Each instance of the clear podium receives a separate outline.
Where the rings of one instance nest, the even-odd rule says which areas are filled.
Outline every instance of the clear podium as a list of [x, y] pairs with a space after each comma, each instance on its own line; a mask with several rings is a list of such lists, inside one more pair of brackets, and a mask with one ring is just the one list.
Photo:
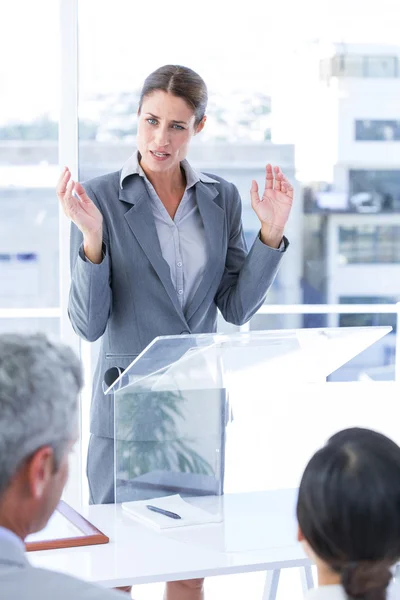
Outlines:
[[269, 406], [279, 403], [285, 390], [296, 404], [311, 386], [323, 383], [330, 374], [391, 331], [390, 327], [351, 327], [248, 332], [229, 335], [212, 334], [168, 336], [156, 338], [106, 389], [106, 401], [114, 401], [115, 469], [115, 503], [159, 497], [178, 493], [183, 497], [220, 496], [224, 494], [227, 466], [231, 475], [240, 471], [242, 482], [251, 471], [254, 479], [267, 465], [268, 452], [262, 450], [263, 431], [271, 427]]

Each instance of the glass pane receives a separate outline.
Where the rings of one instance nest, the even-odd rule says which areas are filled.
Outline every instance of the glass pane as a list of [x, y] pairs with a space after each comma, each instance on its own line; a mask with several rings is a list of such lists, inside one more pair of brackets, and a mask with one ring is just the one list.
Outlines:
[[393, 56], [368, 56], [366, 59], [366, 77], [383, 78], [392, 78], [397, 76], [398, 62], [398, 58]]
[[400, 226], [382, 225], [373, 226], [363, 225], [350, 227], [341, 226], [339, 229], [339, 250], [338, 263], [344, 265], [362, 263], [366, 264], [371, 263], [400, 263]]
[[[226, 178], [237, 186], [242, 197], [244, 230], [247, 245], [251, 246], [259, 228], [259, 222], [250, 205], [249, 190], [252, 178], [263, 186], [263, 170], [267, 160], [280, 165], [288, 177], [296, 183], [296, 203], [287, 232], [292, 245], [268, 296], [268, 302], [274, 304], [337, 303], [340, 296], [351, 295], [334, 266], [347, 253], [337, 252], [335, 245], [339, 228], [345, 226], [346, 212], [368, 216], [370, 224], [377, 227], [376, 217], [383, 212], [400, 215], [400, 180], [396, 153], [384, 146], [398, 139], [399, 56], [385, 54], [381, 44], [397, 43], [398, 8], [387, 0], [380, 20], [371, 8], [362, 6], [363, 26], [361, 34], [358, 20], [359, 11], [349, 14], [343, 2], [330, 6], [327, 14], [320, 3], [308, 1], [300, 6], [292, 1], [283, 3], [295, 24], [297, 15], [303, 27], [292, 27], [290, 35], [283, 37], [278, 29], [265, 33], [265, 25], [271, 18], [269, 7], [251, 0], [246, 12], [233, 8], [229, 14], [229, 24], [221, 33], [218, 23], [226, 19], [225, 9], [207, 1], [202, 10], [214, 15], [207, 23], [207, 45], [203, 27], [189, 27], [180, 20], [186, 9], [181, 0], [167, 4], [156, 1], [152, 6], [153, 19], [145, 5], [134, 5], [127, 0], [116, 0], [113, 12], [91, 0], [79, 0], [79, 129], [80, 179], [85, 180], [109, 172], [118, 171], [136, 148], [137, 110], [140, 90], [146, 76], [163, 64], [184, 64], [199, 72], [209, 87], [208, 120], [205, 129], [192, 142], [189, 158], [196, 169]], [[398, 264], [397, 238], [392, 235], [370, 250], [360, 244], [348, 265], [361, 266], [353, 275], [365, 297], [372, 275], [365, 272], [365, 265]], [[380, 147], [366, 155], [352, 139], [351, 123], [357, 123], [356, 139], [380, 140]], [[179, 35], [170, 35], [168, 45], [161, 54], [148, 41], [149, 28], [153, 39], [164, 39], [165, 32], [175, 32], [179, 26]], [[313, 14], [313, 20], [304, 25], [306, 10]], [[293, 98], [293, 89], [308, 90]], [[132, 35], [132, 23], [140, 24]], [[382, 78], [377, 89], [374, 77]], [[333, 39], [342, 40], [340, 44], [330, 44]], [[368, 97], [368, 115], [364, 116]]]
[[363, 56], [351, 55], [343, 55], [344, 65], [344, 75], [347, 77], [364, 77], [365, 61]]
[[[258, 14], [258, 19], [252, 22], [251, 45], [237, 43], [245, 34], [242, 10], [230, 10], [231, 25], [224, 28], [223, 38], [218, 24], [225, 19], [225, 8], [208, 0], [201, 10], [213, 16], [207, 22], [206, 45], [203, 27], [190, 27], [186, 17], [187, 7], [179, 0], [168, 5], [158, 1], [153, 4], [151, 11], [143, 4], [133, 4], [127, 0], [117, 0], [113, 13], [93, 0], [79, 0], [80, 66], [79, 142], [81, 180], [121, 169], [128, 157], [135, 152], [139, 93], [146, 76], [156, 68], [169, 63], [186, 65], [197, 71], [204, 79], [208, 87], [209, 97], [206, 126], [203, 132], [192, 140], [189, 156], [191, 163], [196, 170], [225, 178], [237, 186], [243, 202], [243, 222], [248, 246], [252, 246], [261, 225], [250, 205], [250, 190], [252, 179], [256, 179], [264, 187], [266, 161], [279, 165], [290, 180], [295, 181], [294, 148], [290, 145], [271, 144], [272, 109], [271, 102], [271, 90], [275, 67], [273, 54], [265, 50], [265, 32], [262, 23], [270, 17], [269, 8], [253, 0], [248, 8], [250, 14]], [[300, 290], [289, 285], [290, 267], [285, 265], [281, 269], [281, 285], [275, 282], [272, 293], [277, 302], [283, 302], [284, 293], [288, 302], [299, 302]], [[167, 31], [179, 31], [179, 35], [169, 35], [168, 49], [160, 54], [154, 47], [148, 48], [146, 28], [150, 25], [154, 39], [162, 39]], [[143, 23], [132, 36], [132, 22]], [[108, 36], [107, 49], [103, 44], [104, 35]], [[269, 33], [268, 44], [273, 46]], [[96, 11], [96, 22], [92, 21]], [[229, 49], [229, 55], [222, 48]]]
[[356, 141], [400, 141], [400, 120], [356, 120], [355, 124], [356, 126]]
[[[39, 0], [33, 3], [23, 0], [17, 0], [12, 3], [2, 3], [0, 9], [0, 50], [3, 58], [0, 69], [1, 80], [0, 129], [0, 308], [33, 307], [55, 307], [59, 306], [58, 227], [58, 206], [54, 188], [58, 175], [58, 98], [59, 64], [58, 3], [53, 0]], [[22, 47], [30, 50], [22, 52]]]
[[[207, 128], [193, 140], [189, 158], [197, 169], [222, 176], [236, 184], [242, 196], [245, 238], [250, 247], [260, 225], [250, 206], [248, 190], [253, 177], [262, 185], [262, 171], [267, 160], [279, 164], [291, 180], [297, 180], [295, 209], [287, 232], [292, 245], [266, 302], [284, 308], [289, 304], [340, 304], [340, 298], [399, 297], [397, 230], [376, 232], [376, 245], [371, 244], [372, 233], [362, 234], [354, 250], [351, 236], [341, 243], [348, 245], [339, 251], [339, 230], [354, 227], [358, 235], [361, 227], [400, 227], [400, 186], [397, 177], [398, 152], [391, 138], [392, 126], [377, 127], [375, 134], [384, 138], [378, 145], [355, 143], [353, 123], [357, 120], [398, 120], [399, 72], [382, 78], [383, 64], [369, 64], [366, 59], [382, 51], [381, 44], [398, 44], [399, 6], [391, 0], [382, 0], [379, 13], [365, 2], [352, 12], [343, 0], [334, 3], [282, 1], [278, 11], [291, 16], [284, 29], [271, 26], [274, 20], [269, 4], [251, 1], [244, 8], [205, 1], [195, 18], [189, 17], [188, 5], [179, 0], [163, 3], [155, 0], [150, 7], [125, 0], [114, 0], [113, 9], [92, 0], [79, 0], [80, 142], [80, 176], [82, 180], [119, 170], [135, 149], [136, 117], [139, 90], [146, 75], [166, 63], [189, 65], [204, 77], [210, 92]], [[249, 398], [249, 428], [258, 435], [248, 435], [244, 448], [246, 458], [236, 452], [236, 485], [247, 485], [247, 478], [274, 485], [298, 484], [298, 477], [316, 444], [323, 442], [331, 431], [344, 425], [360, 423], [360, 415], [366, 415], [363, 424], [384, 430], [398, 436], [393, 419], [388, 423], [389, 409], [378, 424], [372, 413], [376, 413], [375, 390], [364, 386], [355, 398], [350, 387], [335, 389], [329, 401], [316, 386], [312, 401], [307, 406], [291, 397], [265, 397], [263, 406], [257, 406], [258, 398]], [[305, 314], [263, 314], [261, 310], [250, 322], [250, 330], [339, 325], [339, 319], [359, 316]], [[345, 381], [375, 376], [374, 369], [393, 365], [395, 333], [381, 341], [392, 349], [379, 348], [379, 353], [353, 366], [350, 374], [338, 369]], [[351, 172], [361, 172], [359, 186], [353, 185]], [[234, 425], [240, 423], [240, 410], [234, 408]], [[287, 438], [299, 452], [287, 453]], [[125, 448], [126, 471], [130, 471], [129, 449]], [[326, 419], [327, 410], [332, 406], [338, 409]], [[261, 455], [265, 458], [261, 470], [257, 458]], [[391, 219], [382, 223], [382, 211]], [[368, 65], [376, 75], [368, 78]], [[360, 260], [345, 261], [347, 254]], [[254, 429], [253, 413], [259, 417]]]
[[[114, 391], [115, 437], [115, 502], [139, 500], [175, 494], [188, 497], [195, 496], [222, 495], [225, 475], [235, 480], [235, 473], [225, 473], [227, 465], [233, 468], [225, 438], [225, 429], [233, 420], [233, 430], [238, 419], [251, 422], [261, 414], [266, 398], [262, 390], [266, 380], [272, 390], [276, 385], [285, 394], [290, 383], [285, 383], [289, 372], [291, 381], [303, 386], [312, 383], [319, 383], [366, 348], [378, 341], [390, 332], [390, 328], [343, 328], [254, 332], [248, 334], [172, 336], [158, 338], [137, 358], [126, 369], [107, 392]], [[242, 452], [249, 441], [239, 438], [233, 450], [240, 448]], [[253, 473], [247, 491], [252, 491], [257, 484]]]
[[[392, 328], [391, 332], [372, 346], [359, 353], [356, 358], [351, 359], [328, 377], [328, 381], [395, 381], [395, 367], [397, 324], [396, 302], [400, 300], [400, 297], [385, 297], [381, 296], [367, 297], [347, 297], [339, 297], [339, 302], [346, 305], [357, 304], [364, 306], [370, 304], [388, 304], [389, 313], [374, 313], [368, 312], [368, 308], [363, 308], [361, 313], [342, 313], [338, 314], [312, 313], [299, 315], [291, 314], [280, 314], [282, 315], [259, 313], [253, 318], [250, 325], [252, 331], [280, 328], [285, 329], [293, 327], [311, 328], [338, 327], [355, 327], [388, 326]], [[266, 305], [265, 310], [269, 310]]]
[[[400, 211], [400, 169], [385, 170], [383, 169], [359, 170], [349, 169], [349, 209], [355, 212], [365, 213], [396, 212]], [[374, 224], [373, 219], [370, 224]]]

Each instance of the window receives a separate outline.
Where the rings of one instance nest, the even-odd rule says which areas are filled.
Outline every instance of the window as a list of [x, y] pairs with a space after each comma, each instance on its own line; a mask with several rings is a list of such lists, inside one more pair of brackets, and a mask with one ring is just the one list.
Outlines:
[[[337, 55], [332, 58], [332, 76], [341, 77], [368, 78], [396, 78], [400, 76], [399, 69], [399, 64], [397, 56], [368, 55], [346, 54], [342, 53]], [[322, 65], [321, 73], [325, 72]]]
[[[0, 37], [0, 47], [3, 56], [8, 58], [2, 62], [1, 73], [2, 83], [0, 117], [0, 308], [4, 318], [0, 319], [0, 331], [32, 331], [41, 330], [59, 336], [59, 317], [54, 317], [60, 305], [59, 292], [59, 241], [58, 206], [55, 194], [55, 186], [58, 175], [58, 115], [57, 82], [59, 78], [58, 49], [59, 45], [58, 26], [59, 22], [58, 3], [51, 0], [42, 0], [32, 3], [19, 1], [0, 8], [0, 23], [15, 21], [19, 25], [8, 33], [5, 26]], [[30, 51], [21, 52], [22, 45]], [[15, 308], [21, 317], [16, 319]], [[38, 13], [46, 17], [37, 19]]]
[[[243, 223], [245, 231], [258, 232], [260, 224], [250, 205], [250, 190], [252, 179], [256, 179], [263, 192], [265, 177], [265, 165], [268, 160], [278, 165], [293, 182], [295, 170], [293, 148], [271, 144], [271, 102], [270, 87], [259, 74], [271, 71], [268, 57], [261, 51], [254, 60], [254, 49], [239, 47], [236, 40], [244, 35], [241, 11], [231, 11], [232, 27], [224, 28], [224, 45], [231, 48], [229, 59], [220, 50], [218, 18], [225, 19], [225, 7], [217, 7], [207, 0], [214, 17], [208, 27], [215, 30], [216, 36], [204, 46], [204, 28], [181, 27], [179, 36], [169, 36], [168, 51], [160, 54], [156, 51], [142, 52], [148, 41], [148, 34], [140, 27], [132, 37], [132, 22], [148, 22], [148, 9], [142, 4], [137, 5], [125, 0], [118, 0], [119, 9], [111, 16], [106, 4], [102, 7], [94, 0], [79, 0], [79, 73], [79, 176], [83, 181], [101, 174], [120, 169], [135, 149], [139, 95], [145, 77], [156, 68], [164, 64], [182, 64], [194, 68], [204, 79], [208, 87], [209, 97], [206, 128], [192, 141], [189, 158], [196, 170], [223, 177], [234, 183], [238, 189], [243, 203]], [[163, 39], [166, 29], [175, 30], [177, 26], [174, 10], [161, 2], [157, 2], [157, 17], [151, 24], [155, 38]], [[114, 42], [102, 45], [103, 36], [115, 28]], [[256, 13], [269, 12], [253, 0]], [[247, 244], [252, 245], [255, 236], [251, 233], [246, 236]], [[288, 293], [287, 301], [297, 301], [298, 295]], [[96, 23], [93, 22], [93, 10], [96, 14]], [[127, 65], [135, 65], [134, 70]]]
[[374, 213], [384, 211], [388, 212], [400, 210], [400, 170], [353, 170], [352, 168], [349, 172], [349, 191], [350, 195], [349, 200], [351, 210], [359, 212], [365, 212]]
[[[339, 326], [343, 327], [368, 326], [391, 326], [395, 332], [396, 330], [396, 314], [367, 314], [341, 314], [339, 320]], [[384, 296], [370, 296], [366, 297], [342, 296], [339, 302], [341, 304], [395, 304], [400, 298], [391, 298]]]
[[394, 56], [365, 56], [364, 75], [365, 77], [378, 78], [393, 78], [399, 76], [398, 67], [398, 58]]
[[345, 76], [346, 77], [364, 77], [364, 65], [363, 56], [359, 55], [344, 54], [340, 54], [333, 57], [332, 62], [332, 75], [339, 77]]
[[355, 136], [357, 141], [400, 141], [400, 120], [356, 120], [355, 125]]
[[356, 226], [341, 226], [339, 229], [339, 254], [345, 264], [370, 263], [400, 263], [400, 225], [360, 225]]

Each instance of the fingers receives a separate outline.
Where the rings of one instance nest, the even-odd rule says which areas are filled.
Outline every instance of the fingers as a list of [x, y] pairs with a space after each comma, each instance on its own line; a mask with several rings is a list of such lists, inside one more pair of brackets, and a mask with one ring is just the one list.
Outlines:
[[282, 180], [281, 186], [282, 190], [286, 195], [292, 199], [293, 199], [294, 193], [294, 189], [293, 187], [284, 175], [282, 174], [283, 179]]
[[288, 180], [281, 171], [279, 167], [275, 165], [274, 169], [270, 164], [267, 164], [266, 169], [266, 183], [265, 190], [272, 189], [282, 192], [292, 199], [294, 195], [294, 189]]
[[273, 189], [274, 176], [273, 173], [271, 164], [268, 163], [266, 166], [266, 180], [265, 189]]
[[74, 182], [71, 177], [66, 186], [64, 195], [62, 201], [64, 206], [64, 210], [68, 211], [72, 208], [76, 201], [73, 196], [74, 188]]
[[58, 196], [60, 197], [61, 195], [65, 194], [66, 188], [66, 187], [71, 176], [71, 174], [68, 168], [69, 167], [65, 167], [60, 176], [56, 187], [56, 191]]
[[281, 187], [283, 175], [282, 174], [279, 167], [274, 167], [274, 171], [275, 179], [274, 189], [278, 191], [281, 191]]
[[91, 200], [87, 195], [82, 185], [78, 182], [73, 181], [70, 170], [66, 166], [60, 175], [56, 189], [58, 197], [62, 205], [65, 214], [71, 218], [72, 213], [77, 210], [77, 203], [91, 204]]
[[78, 182], [75, 185], [75, 186], [74, 190], [78, 197], [81, 202], [87, 203], [91, 203], [90, 199], [87, 195], [85, 190], [82, 185]]
[[252, 183], [250, 193], [251, 199], [251, 203], [253, 207], [260, 202], [260, 200], [258, 190], [258, 185], [256, 181], [252, 179]]

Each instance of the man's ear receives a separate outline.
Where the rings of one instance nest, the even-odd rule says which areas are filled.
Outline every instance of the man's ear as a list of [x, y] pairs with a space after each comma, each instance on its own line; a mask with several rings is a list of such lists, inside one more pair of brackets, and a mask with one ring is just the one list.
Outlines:
[[196, 135], [201, 132], [204, 128], [207, 118], [207, 116], [204, 116], [197, 126], [196, 125], [195, 134]]
[[26, 466], [29, 489], [31, 495], [36, 499], [40, 499], [42, 496], [54, 472], [54, 462], [53, 449], [49, 446], [43, 446], [36, 451], [29, 460]]

